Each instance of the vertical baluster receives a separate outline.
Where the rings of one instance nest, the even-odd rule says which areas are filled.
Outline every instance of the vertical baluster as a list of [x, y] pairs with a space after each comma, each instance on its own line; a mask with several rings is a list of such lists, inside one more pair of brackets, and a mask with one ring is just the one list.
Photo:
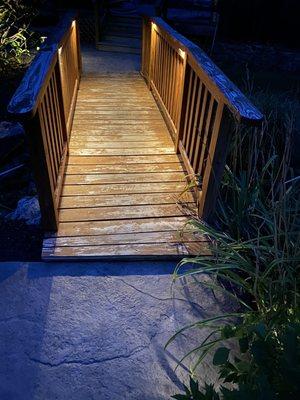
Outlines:
[[202, 177], [204, 176], [205, 171], [209, 155], [209, 150], [212, 137], [212, 134], [215, 121], [217, 105], [217, 102], [213, 99], [211, 99], [211, 102], [209, 110], [209, 114], [207, 120], [207, 128], [206, 144], [204, 150], [204, 156], [202, 164], [201, 169], [199, 172]]
[[159, 54], [158, 58], [159, 62], [159, 70], [158, 87], [158, 91], [161, 96], [162, 88], [162, 78], [163, 72], [162, 55], [162, 38], [160, 34], [159, 37]]
[[195, 109], [195, 113], [191, 134], [191, 138], [189, 150], [189, 159], [192, 165], [193, 156], [195, 152], [195, 146], [197, 139], [197, 130], [201, 113], [201, 102], [203, 95], [204, 90], [204, 86], [200, 80], [198, 76], [197, 78], [197, 82], [198, 86], [196, 104]]
[[63, 122], [61, 116], [60, 105], [58, 91], [58, 87], [56, 71], [54, 71], [53, 79], [54, 87], [54, 92], [55, 108], [57, 121], [59, 136], [60, 141], [61, 145], [61, 156], [63, 152], [66, 140], [66, 137], [63, 126]]
[[51, 151], [48, 147], [48, 142], [45, 136], [45, 132], [44, 128], [41, 124], [42, 119], [40, 106], [37, 112], [33, 119], [25, 123], [25, 129], [29, 132], [28, 139], [30, 151], [32, 156], [31, 159], [38, 189], [39, 202], [41, 211], [42, 221], [43, 228], [48, 231], [56, 231], [58, 226], [58, 213], [55, 206], [54, 183], [54, 178], [51, 172], [51, 162], [49, 155]]
[[178, 148], [178, 139], [180, 132], [180, 124], [183, 107], [184, 98], [184, 94], [186, 77], [186, 54], [183, 60], [182, 60], [180, 66], [181, 64], [180, 77], [179, 82], [178, 103], [178, 113], [176, 121], [176, 128], [177, 132], [176, 143], [176, 151]]
[[48, 131], [49, 148], [51, 151], [52, 156], [53, 154], [53, 160], [54, 176], [57, 177], [58, 167], [56, 156], [56, 150], [55, 152], [56, 145], [53, 139], [53, 127], [51, 111], [48, 95], [48, 91], [46, 90], [44, 95], [44, 99], [43, 100], [45, 108], [44, 116], [48, 129], [47, 133]]
[[194, 77], [193, 82], [192, 92], [191, 96], [191, 100], [189, 110], [189, 118], [187, 128], [186, 141], [185, 146], [187, 155], [189, 150], [191, 138], [191, 129], [193, 122], [194, 118], [195, 106], [195, 100], [197, 88], [197, 77], [195, 73], [193, 72]]
[[167, 109], [168, 86], [168, 70], [166, 66], [167, 65], [168, 57], [168, 44], [165, 38], [164, 41], [164, 95], [163, 93], [164, 99], [164, 103]]
[[59, 159], [58, 154], [60, 153], [58, 139], [56, 135], [55, 123], [53, 105], [51, 96], [49, 92], [49, 85], [45, 93], [45, 97], [47, 106], [47, 118], [49, 122], [50, 129], [49, 131], [50, 133], [51, 151], [53, 151], [55, 164], [56, 178], [57, 178], [59, 167]]
[[205, 86], [204, 90], [203, 103], [202, 101], [201, 112], [200, 121], [197, 130], [197, 135], [198, 133], [196, 144], [196, 148], [194, 153], [193, 162], [193, 168], [196, 174], [199, 173], [199, 169], [201, 154], [203, 148], [204, 142], [204, 132], [206, 120], [207, 110], [209, 102], [210, 94]]
[[[45, 106], [45, 100], [42, 100], [42, 101], [39, 108], [39, 116], [41, 129], [42, 131], [43, 139], [46, 143], [46, 148], [50, 150], [51, 150], [51, 139], [50, 129], [47, 110]], [[51, 189], [54, 191], [55, 190], [56, 170], [54, 155], [53, 151], [49, 151], [49, 156], [48, 154], [49, 162], [49, 177], [51, 185]]]
[[184, 59], [179, 55], [177, 55], [177, 76], [176, 95], [177, 101], [174, 120], [174, 123], [176, 127], [178, 133], [179, 119], [180, 114], [181, 110], [182, 100], [183, 87], [184, 83], [185, 63], [185, 57]]
[[151, 34], [150, 39], [151, 37], [150, 47], [150, 51], [149, 70], [149, 78], [148, 85], [149, 89], [150, 89], [152, 81], [154, 84], [155, 79], [156, 61], [156, 33], [154, 29], [152, 23], [151, 25]]
[[182, 116], [180, 124], [180, 129], [178, 137], [178, 142], [182, 139], [182, 143], [184, 147], [185, 146], [187, 138], [187, 131], [189, 115], [190, 106], [192, 89], [194, 74], [193, 70], [189, 67], [187, 74], [187, 78], [188, 86], [186, 82], [183, 99], [183, 103]]
[[57, 103], [59, 112], [61, 126], [62, 132], [62, 141], [64, 144], [68, 141], [68, 137], [67, 124], [65, 117], [63, 99], [63, 87], [62, 85], [60, 71], [58, 63], [57, 63], [54, 70], [56, 86], [55, 85]]
[[80, 34], [77, 20], [76, 22], [76, 42], [77, 54], [78, 72], [78, 76], [79, 80], [82, 73], [82, 58], [81, 54], [80, 39]]
[[176, 125], [176, 115], [178, 103], [177, 90], [179, 78], [178, 73], [178, 55], [176, 51], [174, 54], [174, 71], [173, 90], [173, 108], [171, 116], [172, 118], [173, 123]]
[[191, 161], [194, 171], [197, 171], [197, 166], [199, 162], [200, 152], [201, 152], [202, 138], [202, 130], [205, 113], [205, 109], [207, 100], [207, 95], [208, 93], [206, 88], [204, 84], [202, 82], [201, 84], [201, 98], [199, 106], [199, 119], [196, 125], [196, 138], [195, 147]]
[[176, 50], [172, 49], [171, 68], [170, 74], [171, 84], [170, 90], [171, 92], [171, 100], [169, 112], [170, 115], [172, 120], [173, 120], [172, 115], [173, 117], [173, 112], [175, 100], [174, 97], [175, 78], [175, 69], [174, 65], [175, 57], [175, 51]]
[[156, 39], [157, 37], [156, 46], [156, 79], [155, 84], [156, 88], [159, 88], [159, 84], [160, 70], [161, 65], [160, 62], [160, 37], [158, 33], [156, 31]]
[[167, 44], [167, 59], [166, 70], [168, 71], [167, 78], [166, 93], [167, 91], [166, 103], [166, 107], [168, 111], [170, 109], [171, 93], [170, 87], [171, 85], [170, 73], [171, 57], [171, 52], [172, 50], [169, 44]]
[[58, 149], [58, 155], [57, 160], [58, 158], [58, 165], [60, 162], [60, 156], [62, 153], [63, 144], [60, 135], [60, 128], [58, 120], [58, 111], [56, 105], [56, 96], [54, 86], [54, 75], [52, 75], [50, 80], [48, 84], [48, 88], [53, 109], [52, 115], [53, 121], [53, 132], [56, 138]]
[[226, 160], [226, 156], [229, 143], [229, 135], [232, 124], [232, 119], [229, 110], [222, 104], [218, 104], [209, 150], [209, 155], [203, 179], [202, 191], [199, 204], [199, 216], [206, 220], [209, 220], [215, 207], [219, 187]]
[[164, 104], [165, 104], [165, 76], [166, 72], [165, 65], [165, 40], [163, 36], [162, 35], [161, 42], [161, 62], [162, 66], [161, 81], [161, 92], [160, 94]]
[[157, 82], [159, 62], [158, 59], [158, 35], [155, 29], [153, 27], [153, 30], [152, 30], [154, 38], [153, 43], [153, 53], [154, 55], [152, 64], [153, 72], [152, 77], [153, 83], [156, 87]]

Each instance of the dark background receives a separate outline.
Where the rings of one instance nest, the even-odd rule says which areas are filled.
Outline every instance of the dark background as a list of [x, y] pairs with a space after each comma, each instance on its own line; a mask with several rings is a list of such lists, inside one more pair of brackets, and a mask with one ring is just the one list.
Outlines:
[[220, 34], [236, 40], [252, 40], [283, 43], [289, 46], [299, 47], [300, 28], [300, 9], [299, 0], [219, 0], [219, 7], [221, 15], [220, 24]]
[[[218, 9], [220, 13], [219, 37], [229, 40], [244, 41], [246, 40], [284, 44], [286, 46], [299, 48], [300, 26], [300, 0], [218, 0]], [[59, 8], [93, 8], [93, 0], [24, 0], [27, 2], [38, 6], [43, 12], [53, 10]], [[196, 0], [168, 0], [168, 6], [173, 8], [191, 8], [195, 7]], [[137, 0], [137, 2], [155, 4], [158, 0]]]

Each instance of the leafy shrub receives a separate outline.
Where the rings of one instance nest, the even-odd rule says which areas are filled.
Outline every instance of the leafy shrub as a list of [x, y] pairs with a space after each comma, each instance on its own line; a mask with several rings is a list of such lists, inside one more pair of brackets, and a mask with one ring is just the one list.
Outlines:
[[[214, 226], [209, 226], [202, 221], [195, 219], [189, 222], [193, 232], [197, 231], [210, 237], [212, 244], [212, 256], [200, 256], [183, 260], [177, 267], [174, 274], [174, 279], [205, 273], [212, 277], [211, 282], [200, 282], [214, 291], [225, 293], [228, 297], [233, 297], [238, 305], [236, 311], [193, 323], [177, 332], [169, 341], [167, 345], [187, 330], [193, 328], [210, 328], [211, 332], [203, 342], [189, 352], [184, 359], [192, 353], [197, 355], [196, 361], [190, 368], [192, 374], [196, 374], [196, 369], [209, 352], [214, 351], [214, 363], [218, 369], [220, 381], [224, 383], [219, 392], [210, 386], [195, 391], [195, 381], [184, 395], [175, 395], [175, 399], [294, 399], [300, 396], [300, 315], [299, 311], [300, 247], [300, 195], [299, 178], [294, 177], [290, 164], [290, 159], [293, 125], [292, 115], [272, 111], [263, 127], [253, 132], [247, 128], [237, 127], [219, 198], [217, 212]], [[226, 341], [238, 343], [238, 355], [232, 350], [232, 346], [226, 347]], [[232, 385], [224, 388], [224, 384]]]
[[34, 13], [33, 9], [23, 4], [21, 0], [2, 0], [2, 4], [0, 6], [0, 73], [6, 72], [9, 70], [21, 67], [27, 64], [30, 59], [30, 45], [33, 40], [33, 34], [29, 29], [29, 25]]

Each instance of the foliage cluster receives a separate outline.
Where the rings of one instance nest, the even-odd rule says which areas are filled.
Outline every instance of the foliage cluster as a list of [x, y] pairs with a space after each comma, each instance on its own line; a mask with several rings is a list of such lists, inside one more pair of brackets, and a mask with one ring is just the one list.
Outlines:
[[20, 0], [2, 0], [0, 7], [0, 74], [8, 73], [7, 72], [27, 65], [31, 58], [30, 50], [38, 41], [38, 40], [30, 29], [29, 26], [33, 16], [35, 15], [35, 11], [33, 8], [26, 5]]
[[[263, 126], [254, 130], [237, 125], [220, 193], [214, 226], [209, 226], [200, 220], [192, 220], [189, 224], [192, 230], [209, 236], [212, 241], [213, 256], [200, 256], [182, 261], [175, 270], [174, 279], [206, 273], [212, 277], [211, 282], [201, 282], [212, 290], [234, 298], [237, 305], [235, 312], [196, 322], [183, 328], [172, 337], [167, 345], [190, 328], [210, 328], [211, 332], [201, 344], [187, 353], [196, 355], [196, 362], [190, 367], [191, 375], [197, 376], [197, 368], [207, 353], [214, 352], [213, 362], [218, 371], [221, 387], [217, 388], [209, 385], [199, 389], [198, 383], [191, 378], [190, 388], [185, 387], [185, 394], [174, 395], [176, 400], [193, 399], [231, 400], [238, 399], [294, 399], [300, 396], [300, 315], [299, 311], [300, 247], [299, 214], [300, 206], [300, 183], [290, 166], [290, 158], [294, 118], [286, 107], [275, 107], [272, 101], [270, 111], [265, 110], [267, 117]], [[233, 351], [232, 341], [239, 351]]]

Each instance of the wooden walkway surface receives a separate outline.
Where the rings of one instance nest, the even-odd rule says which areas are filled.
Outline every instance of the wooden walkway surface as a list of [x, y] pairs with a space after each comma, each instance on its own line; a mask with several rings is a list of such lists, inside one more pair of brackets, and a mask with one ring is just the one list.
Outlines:
[[205, 240], [186, 233], [181, 237], [180, 233], [190, 214], [196, 210], [192, 195], [188, 192], [180, 198], [180, 194], [186, 187], [186, 180], [182, 162], [174, 150], [174, 145], [160, 112], [152, 95], [141, 76], [136, 73], [124, 74], [84, 76], [81, 81], [69, 145], [69, 156], [59, 210], [59, 228], [57, 234], [47, 235], [44, 241], [42, 258], [47, 260], [63, 258], [77, 259], [82, 257], [91, 259], [131, 257], [135, 258], [180, 256], [184, 254], [196, 254], [206, 249]]

